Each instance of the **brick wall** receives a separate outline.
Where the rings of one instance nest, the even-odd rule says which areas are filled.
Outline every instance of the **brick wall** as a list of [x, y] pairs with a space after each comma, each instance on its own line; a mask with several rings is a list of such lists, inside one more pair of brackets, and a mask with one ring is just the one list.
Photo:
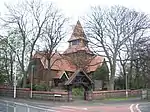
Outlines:
[[[33, 91], [33, 98], [36, 99], [40, 99], [47, 100], [56, 101], [54, 100], [59, 101], [57, 100], [62, 101], [67, 101], [68, 99], [68, 92], [55, 92], [39, 91]], [[117, 90], [113, 91], [93, 91], [92, 98], [94, 100], [106, 99], [111, 98], [125, 98], [126, 96], [126, 91], [124, 90]], [[19, 98], [30, 98], [30, 89], [28, 88], [17, 88], [17, 93], [16, 97]], [[9, 87], [0, 87], [0, 96], [14, 97], [13, 96], [13, 88]], [[129, 97], [141, 97], [141, 90], [128, 90]], [[55, 98], [55, 95], [59, 95], [61, 96], [56, 96]], [[76, 100], [75, 98], [74, 100]]]
[[[0, 87], [0, 95], [2, 96], [13, 97], [14, 93], [14, 91], [12, 87]], [[26, 88], [17, 88], [16, 95], [16, 97], [21, 98], [29, 98], [29, 93], [30, 89]]]
[[[93, 97], [92, 95], [93, 100], [101, 99], [114, 98], [122, 98], [126, 97], [126, 91], [124, 90], [116, 90], [114, 91], [93, 91]], [[141, 97], [141, 90], [128, 90], [128, 93], [129, 97]]]
[[[36, 99], [50, 100], [55, 101], [55, 100], [58, 101], [67, 101], [68, 99], [68, 93], [66, 92], [54, 92], [40, 91], [33, 91], [33, 98]], [[59, 95], [60, 96], [55, 96], [55, 95]]]
[[[68, 99], [68, 93], [66, 92], [54, 92], [40, 91], [33, 91], [33, 98], [36, 99], [50, 100], [55, 101], [59, 100], [60, 101], [67, 101]], [[17, 88], [16, 97], [19, 98], [30, 98], [30, 93], [31, 93], [29, 88]], [[13, 88], [9, 87], [0, 87], [0, 96], [13, 97]], [[55, 98], [55, 95], [59, 95], [61, 96], [56, 96]]]

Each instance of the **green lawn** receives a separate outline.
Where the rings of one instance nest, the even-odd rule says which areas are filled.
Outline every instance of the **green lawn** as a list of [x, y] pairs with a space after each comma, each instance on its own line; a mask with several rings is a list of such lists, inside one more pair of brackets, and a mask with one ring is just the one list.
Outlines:
[[131, 98], [110, 98], [108, 99], [103, 99], [106, 100], [110, 100], [114, 101], [127, 100]]
[[105, 100], [118, 101], [127, 100], [133, 98], [138, 98], [136, 97], [129, 97], [127, 98], [125, 97], [121, 98], [113, 98], [103, 99]]

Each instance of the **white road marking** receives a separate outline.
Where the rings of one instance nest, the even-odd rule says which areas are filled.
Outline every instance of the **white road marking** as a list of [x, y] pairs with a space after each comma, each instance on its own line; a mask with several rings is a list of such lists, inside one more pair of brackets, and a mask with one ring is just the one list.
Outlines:
[[[41, 110], [45, 110], [46, 112], [47, 109], [42, 107], [32, 106], [34, 105], [29, 105], [25, 103], [22, 103], [14, 102], [15, 104], [28, 107], [31, 108], [33, 108]], [[48, 108], [49, 111], [56, 111], [51, 109], [50, 109]]]
[[[46, 108], [46, 110], [51, 111], [55, 111], [56, 112], [56, 111], [57, 110], [51, 110], [54, 109], [59, 109], [57, 107], [53, 107], [41, 105], [37, 105], [42, 108]], [[58, 112], [59, 112], [61, 111], [57, 111]]]
[[[55, 111], [58, 110], [64, 110], [71, 111], [75, 111], [75, 110], [67, 108], [59, 107], [50, 107], [41, 105], [37, 105], [40, 107], [45, 108], [50, 108], [48, 110], [51, 108], [51, 109], [55, 109]], [[59, 112], [61, 111], [56, 111]]]
[[136, 107], [137, 111], [140, 112], [142, 111], [139, 109], [139, 104], [137, 104]]
[[[55, 110], [52, 110], [52, 109], [46, 109], [47, 108], [37, 107], [37, 106], [29, 105], [25, 103], [13, 102], [12, 101], [7, 101], [7, 100], [0, 100], [0, 101], [6, 102], [6, 103], [11, 103], [16, 105], [25, 106], [30, 108], [35, 108], [35, 109], [44, 110], [44, 111], [51, 111], [51, 112], [56, 112]], [[15, 108], [15, 106], [13, 106]], [[58, 112], [58, 111], [57, 112]]]
[[59, 111], [54, 110], [50, 109], [47, 109], [48, 112], [50, 111], [51, 112], [51, 111], [56, 112], [61, 112]]
[[131, 104], [130, 107], [130, 112], [135, 112], [133, 108], [135, 107], [138, 112], [142, 112], [141, 111], [139, 108], [139, 104], [134, 105], [136, 104]]
[[62, 106], [60, 107], [69, 108], [82, 110], [89, 110], [86, 108], [82, 108], [70, 106]]
[[[81, 108], [70, 106], [66, 106], [54, 107], [50, 107], [42, 105], [37, 105], [40, 107], [45, 108], [49, 108], [57, 110], [60, 110], [72, 111], [76, 112], [78, 110], [89, 110], [86, 108]], [[58, 112], [60, 111], [56, 111]], [[75, 109], [76, 109], [76, 110], [75, 111]]]
[[57, 109], [69, 111], [72, 112], [70, 111], [76, 112], [76, 110], [72, 109], [59, 107], [55, 107], [55, 109]]
[[7, 102], [6, 104], [0, 102], [0, 104], [4, 105], [4, 106], [8, 105], [6, 106], [14, 108], [14, 106], [10, 105], [9, 106]]
[[131, 104], [130, 107], [130, 111], [133, 112], [134, 112], [133, 108], [134, 104]]
[[83, 108], [83, 110], [89, 110], [87, 108]]

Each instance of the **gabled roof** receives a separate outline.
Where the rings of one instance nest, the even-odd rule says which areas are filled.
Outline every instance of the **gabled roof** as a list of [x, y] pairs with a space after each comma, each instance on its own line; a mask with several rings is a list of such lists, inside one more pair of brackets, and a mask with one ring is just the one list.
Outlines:
[[91, 79], [83, 70], [79, 69], [80, 70], [75, 71], [69, 79], [65, 84], [65, 85], [69, 85], [72, 84], [73, 81], [79, 73], [83, 73], [87, 78], [90, 82], [92, 85], [94, 83]]
[[[77, 69], [75, 65], [68, 60], [62, 57], [60, 54], [56, 53], [55, 53], [51, 59], [51, 63], [52, 67], [51, 68], [52, 70], [65, 71], [75, 72]], [[95, 71], [99, 66], [101, 66], [104, 60], [104, 58], [100, 56], [95, 56], [91, 61], [89, 64], [89, 67], [88, 65], [87, 71], [88, 73], [91, 72]], [[33, 58], [37, 59], [36, 58], [40, 59], [41, 62], [44, 68], [47, 69], [48, 67], [48, 59], [47, 61], [46, 56], [44, 52], [36, 52], [33, 57]]]
[[95, 56], [91, 61], [89, 65], [88, 64], [89, 67], [87, 69], [88, 74], [89, 72], [93, 72], [96, 71], [97, 68], [103, 64], [104, 60], [104, 58], [100, 56]]
[[[62, 71], [66, 71], [73, 72], [77, 70], [77, 66], [70, 61], [65, 58], [65, 56], [69, 56], [72, 53], [81, 52], [85, 53], [85, 51], [87, 55], [92, 56], [94, 55], [90, 50], [87, 44], [85, 45], [87, 46], [85, 46], [81, 44], [77, 45], [73, 45], [69, 46], [67, 50], [65, 50], [63, 54], [59, 54], [58, 52], [56, 53], [52, 53], [51, 58], [50, 62], [51, 66], [50, 64], [52, 70]], [[81, 39], [81, 38], [85, 40], [87, 40], [86, 36], [85, 35], [84, 31], [79, 20], [78, 20], [71, 37], [69, 40], [70, 41], [77, 39]], [[89, 61], [87, 69], [87, 73], [95, 71], [98, 67], [99, 66], [103, 63], [104, 58], [100, 56], [95, 56], [92, 60], [89, 58], [90, 61]], [[41, 62], [44, 68], [44, 69], [48, 69], [48, 62], [47, 57], [48, 55], [44, 52], [36, 52], [34, 56], [33, 57], [33, 58], [37, 58], [40, 59]], [[86, 41], [81, 41], [81, 43], [83, 43]]]
[[57, 79], [61, 79], [64, 74], [68, 80], [69, 78], [66, 72], [64, 71], [60, 71], [52, 78]]
[[79, 20], [78, 20], [76, 25], [71, 36], [71, 37], [68, 41], [68, 42], [79, 39], [82, 39], [87, 41], [87, 39], [83, 29]]
[[[62, 57], [59, 53], [55, 53], [51, 55], [53, 55], [51, 58], [51, 69], [54, 70], [63, 71], [67, 71], [74, 72], [76, 70], [76, 66], [72, 64], [67, 60]], [[44, 68], [47, 69], [48, 69], [48, 59], [47, 61], [46, 56], [44, 52], [36, 52], [36, 53], [33, 58], [38, 58], [41, 60], [41, 64], [42, 63]]]

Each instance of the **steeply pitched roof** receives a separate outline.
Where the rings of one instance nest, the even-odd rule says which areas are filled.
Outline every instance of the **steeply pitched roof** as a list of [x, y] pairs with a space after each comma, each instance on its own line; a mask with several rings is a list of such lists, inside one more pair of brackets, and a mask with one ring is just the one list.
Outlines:
[[93, 72], [96, 71], [97, 68], [103, 64], [104, 60], [104, 58], [100, 56], [95, 56], [91, 61], [89, 65], [88, 64], [89, 67], [87, 69], [88, 74], [89, 72]]
[[76, 25], [74, 29], [70, 39], [67, 41], [69, 42], [73, 40], [82, 39], [87, 41], [87, 39], [83, 29], [79, 20], [78, 20]]
[[[55, 53], [51, 59], [51, 67], [52, 65], [51, 69], [53, 70], [64, 71], [68, 71], [73, 72], [77, 70], [76, 66], [68, 60], [62, 57], [60, 54], [56, 53]], [[95, 71], [100, 65], [102, 65], [104, 58], [100, 56], [95, 56], [91, 61], [88, 66], [87, 71], [88, 73], [91, 72]], [[39, 58], [44, 68], [47, 69], [48, 67], [48, 60], [46, 59], [46, 55], [42, 52], [37, 52], [34, 56], [33, 58]]]
[[[72, 64], [67, 60], [63, 58], [61, 58], [63, 57], [59, 55], [61, 54], [55, 53], [54, 53], [51, 59], [51, 68], [52, 70], [65, 71], [71, 71], [72, 72], [76, 70], [76, 66]], [[41, 61], [45, 69], [49, 68], [48, 67], [48, 60], [46, 59], [46, 55], [43, 53], [39, 53], [37, 52], [34, 56], [34, 58], [39, 58]]]
[[74, 53], [80, 51], [86, 51], [86, 53], [91, 54], [93, 54], [87, 46], [84, 46], [82, 47], [78, 45], [75, 45], [70, 47], [64, 51], [64, 54]]
[[93, 81], [91, 79], [83, 70], [79, 69], [80, 70], [76, 70], [73, 74], [65, 84], [65, 85], [69, 85], [73, 83], [73, 81], [79, 73], [81, 73], [85, 75], [86, 77], [90, 82], [92, 85]]
[[[85, 51], [87, 55], [92, 56], [93, 54], [88, 47], [87, 44], [84, 45], [80, 44], [78, 45], [73, 45], [69, 46], [67, 50], [62, 54], [61, 55], [58, 53], [53, 53], [51, 59], [51, 69], [53, 70], [64, 71], [68, 71], [73, 72], [77, 70], [77, 67], [75, 65], [65, 58], [62, 57], [65, 56], [69, 56], [68, 54], [79, 52], [81, 51], [85, 53]], [[84, 32], [82, 27], [79, 20], [78, 22], [77, 20], [77, 23], [72, 34], [71, 38], [68, 40], [70, 41], [78, 39], [88, 40], [87, 39]], [[95, 56], [90, 62], [87, 69], [87, 72], [92, 72], [96, 70], [98, 66], [100, 66], [102, 64], [103, 60], [103, 58], [99, 56]], [[45, 69], [49, 68], [48, 67], [48, 62], [47, 58], [46, 53], [42, 52], [36, 52], [33, 58], [39, 58]], [[86, 43], [85, 41], [82, 41], [82, 43]]]

